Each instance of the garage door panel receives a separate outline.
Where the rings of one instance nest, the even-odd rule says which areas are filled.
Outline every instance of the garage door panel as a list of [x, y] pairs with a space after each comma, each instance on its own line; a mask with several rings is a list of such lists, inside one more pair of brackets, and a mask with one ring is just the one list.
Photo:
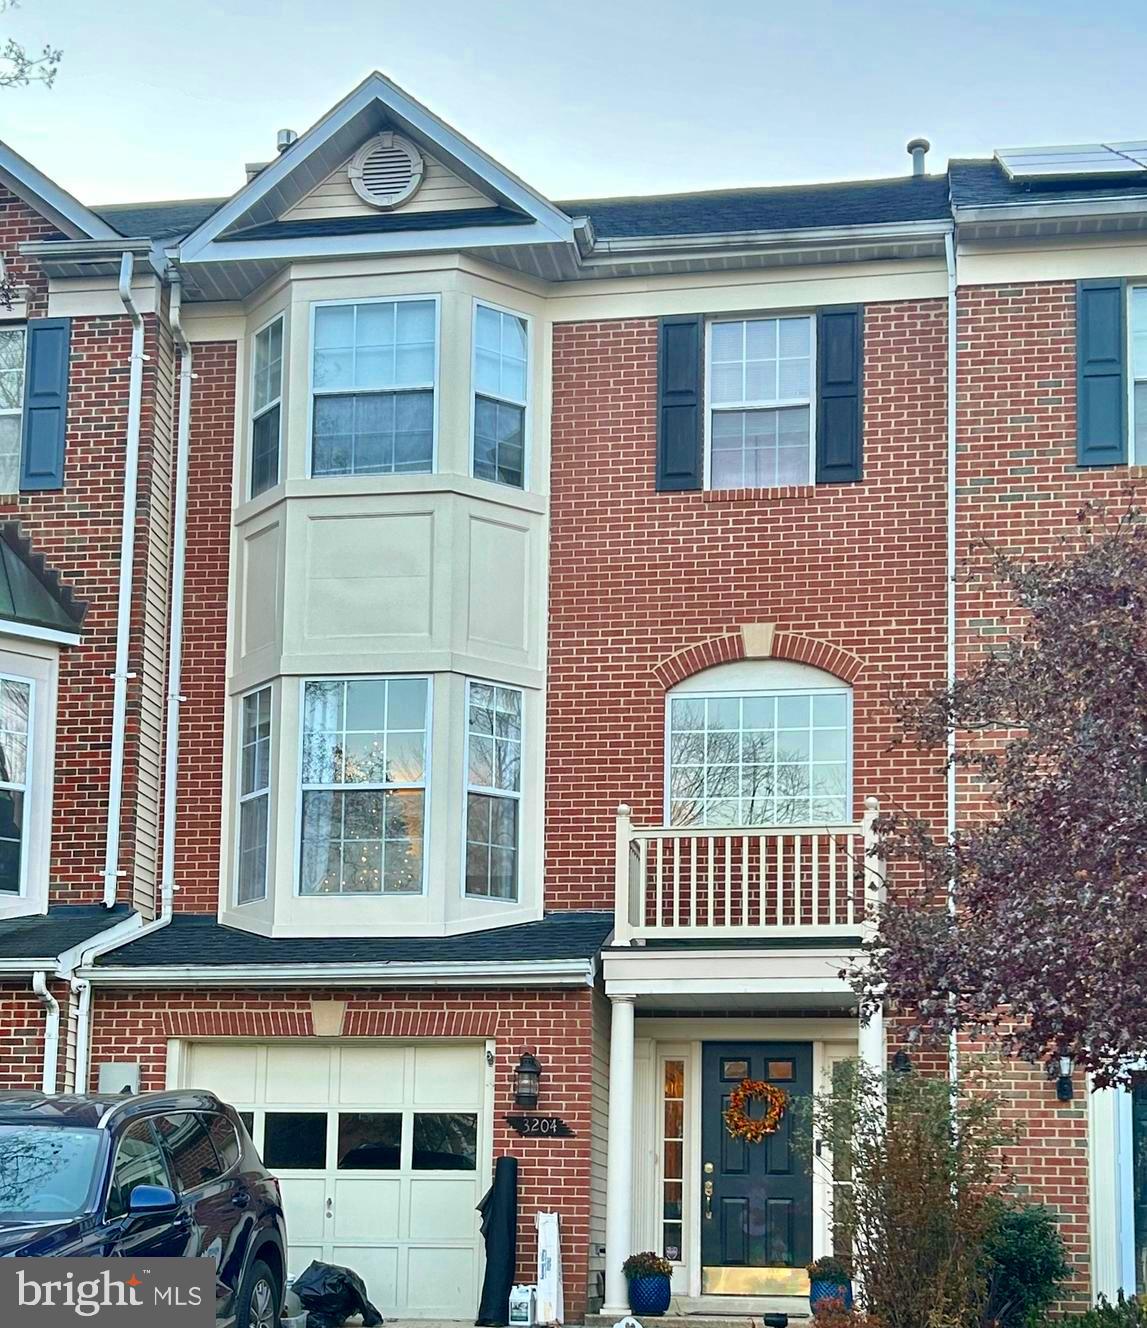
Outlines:
[[288, 1246], [287, 1257], [287, 1277], [292, 1280], [296, 1278], [314, 1261], [323, 1261], [323, 1246], [319, 1245], [309, 1246], [297, 1246], [292, 1244]]
[[287, 1227], [288, 1238], [291, 1243], [321, 1241], [329, 1235], [325, 1228], [329, 1224], [325, 1216], [325, 1203], [327, 1195], [327, 1186], [324, 1178], [281, 1177], [280, 1181]]
[[356, 1105], [400, 1105], [404, 1099], [405, 1049], [401, 1046], [389, 1047], [365, 1046], [342, 1048], [338, 1099], [341, 1103]]
[[398, 1179], [358, 1178], [336, 1181], [334, 1199], [334, 1239], [339, 1240], [397, 1239], [400, 1235], [399, 1222], [402, 1182]]
[[327, 1104], [330, 1099], [330, 1070], [331, 1050], [328, 1046], [313, 1047], [290, 1044], [280, 1045], [270, 1044], [267, 1049], [265, 1100], [270, 1104]]
[[454, 1104], [479, 1106], [482, 1097], [483, 1077], [482, 1067], [483, 1059], [480, 1050], [471, 1046], [429, 1046], [416, 1046], [414, 1054], [414, 1103], [418, 1105]]
[[473, 1249], [430, 1247], [411, 1247], [408, 1252], [407, 1303], [410, 1309], [423, 1312], [467, 1305], [472, 1313], [473, 1290], [475, 1281], [475, 1254]]
[[258, 1049], [252, 1046], [240, 1046], [220, 1044], [202, 1044], [195, 1047], [186, 1087], [207, 1089], [214, 1092], [225, 1101], [251, 1103], [256, 1099]]
[[474, 1234], [476, 1217], [475, 1211], [479, 1196], [472, 1181], [429, 1179], [415, 1179], [410, 1182], [409, 1211], [409, 1235], [415, 1239], [431, 1237], [446, 1239], [469, 1238]]
[[366, 1285], [369, 1298], [388, 1319], [393, 1316], [395, 1307], [400, 1303], [400, 1289], [398, 1283], [399, 1251], [397, 1247], [366, 1247], [359, 1245], [334, 1245], [330, 1262], [351, 1268], [362, 1277]]

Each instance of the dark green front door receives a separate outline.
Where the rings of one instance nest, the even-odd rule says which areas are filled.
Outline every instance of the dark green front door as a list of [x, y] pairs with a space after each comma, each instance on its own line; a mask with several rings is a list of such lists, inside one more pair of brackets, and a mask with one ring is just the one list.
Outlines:
[[[703, 1044], [702, 1077], [702, 1291], [718, 1294], [776, 1294], [800, 1283], [804, 1266], [812, 1259], [812, 1179], [809, 1167], [798, 1146], [791, 1101], [809, 1097], [812, 1090], [812, 1045], [807, 1043], [720, 1042]], [[733, 1090], [746, 1078], [766, 1081], [785, 1090], [791, 1102], [774, 1134], [752, 1145], [730, 1135], [722, 1118]], [[760, 1104], [752, 1104], [749, 1115], [761, 1115]]]

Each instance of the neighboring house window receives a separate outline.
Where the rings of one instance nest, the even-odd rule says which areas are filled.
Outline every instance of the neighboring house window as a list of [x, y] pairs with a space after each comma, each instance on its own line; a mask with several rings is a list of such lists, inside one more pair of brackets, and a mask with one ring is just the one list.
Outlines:
[[284, 321], [280, 316], [256, 334], [254, 344], [250, 496], [255, 497], [278, 483], [280, 462], [282, 370]]
[[475, 477], [519, 488], [524, 488], [527, 404], [528, 340], [526, 319], [479, 303], [476, 309], [474, 335], [474, 369], [473, 472]]
[[25, 329], [21, 327], [0, 328], [0, 493], [16, 493], [20, 486], [20, 467], [22, 420], [24, 397], [26, 341]]
[[314, 680], [305, 682], [302, 751], [302, 832], [300, 893], [305, 894], [415, 894], [423, 890], [424, 836], [427, 785], [430, 684], [428, 678], [365, 678], [349, 680]]
[[17, 896], [23, 892], [25, 849], [29, 808], [26, 804], [29, 784], [32, 682], [5, 677], [0, 679], [0, 896]]
[[431, 299], [316, 305], [314, 318], [312, 452], [312, 475], [425, 473], [433, 469], [437, 306]]
[[242, 738], [239, 813], [239, 846], [236, 897], [239, 905], [266, 898], [270, 786], [271, 730], [271, 687], [265, 687], [244, 697], [242, 704]]
[[805, 316], [713, 321], [708, 327], [708, 392], [707, 439], [709, 487], [715, 489], [758, 487], [811, 483], [813, 474], [813, 317]]
[[520, 823], [522, 737], [522, 693], [515, 689], [470, 680], [467, 684], [467, 787], [465, 887], [467, 895], [512, 900], [518, 898], [518, 866]]
[[1132, 373], [1132, 464], [1147, 465], [1147, 286], [1131, 288]]
[[668, 811], [671, 825], [729, 826], [845, 824], [849, 811], [850, 706], [847, 690], [737, 694], [673, 694], [669, 699]]

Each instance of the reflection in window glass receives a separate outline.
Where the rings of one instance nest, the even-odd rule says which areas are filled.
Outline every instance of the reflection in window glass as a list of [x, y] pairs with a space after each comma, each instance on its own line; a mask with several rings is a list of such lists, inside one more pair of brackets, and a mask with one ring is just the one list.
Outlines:
[[323, 1112], [267, 1112], [264, 1121], [264, 1144], [262, 1153], [264, 1163], [269, 1169], [298, 1170], [324, 1169], [326, 1165], [327, 1115]]
[[340, 1170], [396, 1170], [400, 1165], [402, 1117], [400, 1113], [341, 1112], [338, 1119], [338, 1152], [337, 1165]]
[[708, 391], [710, 408], [710, 487], [716, 489], [810, 483], [811, 475], [812, 319], [805, 316], [715, 322], [709, 327]]
[[22, 882], [23, 837], [26, 832], [26, 804], [28, 785], [30, 715], [32, 691], [31, 682], [3, 677], [0, 681], [0, 894], [20, 894]]
[[477, 1163], [477, 1115], [470, 1113], [417, 1113], [414, 1117], [412, 1166], [416, 1170], [454, 1170], [475, 1171]]
[[383, 474], [428, 472], [432, 469], [436, 346], [436, 309], [432, 299], [318, 306], [315, 310], [313, 362], [312, 474], [317, 475]]
[[266, 897], [270, 789], [269, 785], [271, 745], [271, 687], [265, 687], [243, 698], [242, 716], [237, 903], [242, 904], [262, 899]]
[[171, 1162], [179, 1192], [186, 1192], [221, 1176], [222, 1169], [203, 1117], [189, 1113], [177, 1113], [158, 1117], [154, 1121], [156, 1130], [164, 1144]]
[[683, 1060], [665, 1060], [663, 1074], [662, 1155], [663, 1159], [662, 1193], [662, 1245], [664, 1257], [673, 1262], [682, 1262], [683, 1210], [683, 1166], [685, 1066]]
[[21, 327], [0, 328], [0, 494], [18, 493], [19, 487], [22, 423], [25, 377], [25, 329]]
[[671, 824], [704, 826], [833, 825], [846, 823], [850, 804], [848, 778], [850, 748], [848, 695], [842, 691], [748, 695], [676, 695], [670, 701], [669, 803]]
[[250, 494], [255, 497], [278, 482], [279, 468], [283, 341], [283, 318], [278, 318], [257, 334], [254, 340], [254, 358], [252, 392], [252, 440]]
[[428, 754], [429, 681], [425, 678], [367, 678], [347, 680], [312, 680], [305, 684], [303, 733], [301, 894], [417, 894], [423, 889], [423, 826]]
[[522, 718], [522, 693], [516, 689], [468, 681], [466, 891], [467, 895], [512, 900], [517, 898], [519, 815], [521, 791]]
[[119, 1216], [129, 1211], [131, 1192], [140, 1185], [168, 1188], [171, 1184], [163, 1151], [148, 1120], [133, 1122], [120, 1138], [105, 1210], [106, 1216], [110, 1218]]
[[0, 1217], [24, 1221], [68, 1217], [89, 1209], [102, 1138], [98, 1130], [26, 1127], [18, 1125], [0, 1125]]
[[1131, 460], [1133, 464], [1147, 464], [1147, 287], [1133, 287], [1131, 293], [1131, 311], [1133, 400], [1132, 411], [1133, 420]]
[[234, 1128], [230, 1121], [219, 1115], [208, 1115], [206, 1119], [210, 1136], [223, 1171], [227, 1172], [238, 1163], [240, 1153], [239, 1141]]
[[525, 319], [480, 304], [476, 310], [474, 358], [474, 476], [521, 489], [524, 483], [525, 427], [527, 392], [527, 329]]

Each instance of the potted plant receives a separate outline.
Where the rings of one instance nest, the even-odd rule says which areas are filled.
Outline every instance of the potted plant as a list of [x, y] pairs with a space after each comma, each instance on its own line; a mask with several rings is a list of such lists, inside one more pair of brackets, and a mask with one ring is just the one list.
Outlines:
[[672, 1266], [670, 1261], [651, 1251], [631, 1255], [623, 1264], [623, 1271], [627, 1279], [630, 1308], [635, 1315], [657, 1316], [663, 1315], [669, 1306], [671, 1298], [671, 1278]]
[[823, 1256], [806, 1267], [810, 1280], [810, 1307], [814, 1313], [819, 1305], [829, 1301], [838, 1301], [846, 1311], [853, 1308], [853, 1295], [850, 1268], [841, 1260], [832, 1256]]

